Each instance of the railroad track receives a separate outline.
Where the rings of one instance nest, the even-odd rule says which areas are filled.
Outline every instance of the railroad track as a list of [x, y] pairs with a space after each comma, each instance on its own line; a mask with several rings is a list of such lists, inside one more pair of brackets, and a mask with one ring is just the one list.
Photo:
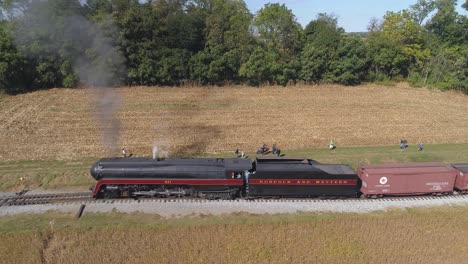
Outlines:
[[330, 199], [308, 198], [291, 198], [269, 199], [247, 199], [225, 200], [209, 200], [201, 198], [149, 198], [127, 199], [104, 199], [92, 200], [96, 203], [134, 203], [145, 202], [168, 203], [179, 203], [183, 202], [196, 203], [217, 203], [221, 202], [226, 203], [236, 203], [240, 202], [255, 203], [288, 203], [292, 202], [303, 203], [347, 203], [354, 202], [371, 203], [392, 202], [396, 201], [400, 202], [409, 201], [423, 201], [446, 200], [468, 200], [468, 195], [452, 195], [448, 196], [416, 196], [394, 197], [389, 197], [374, 199], [357, 198], [339, 199]]
[[308, 198], [292, 198], [270, 199], [247, 199], [225, 200], [208, 200], [201, 198], [144, 198], [132, 199], [128, 198], [112, 199], [93, 199], [90, 192], [76, 192], [74, 193], [53, 193], [47, 194], [25, 195], [8, 196], [0, 197], [0, 207], [11, 206], [20, 206], [46, 204], [83, 203], [89, 204], [102, 203], [116, 204], [121, 203], [138, 203], [142, 202], [167, 203], [219, 203], [219, 202], [236, 204], [240, 202], [249, 203], [263, 203], [267, 204], [278, 203], [288, 203], [292, 202], [299, 203], [357, 203], [371, 203], [394, 202], [417, 201], [452, 200], [468, 200], [468, 195], [431, 196], [417, 196], [395, 197], [387, 197], [376, 199], [353, 198], [343, 199], [330, 199]]
[[46, 194], [24, 195], [8, 196], [0, 197], [0, 207], [9, 206], [21, 206], [25, 205], [46, 204], [56, 203], [73, 202], [77, 202], [92, 201], [92, 196], [90, 192], [75, 192], [73, 193], [54, 193]]

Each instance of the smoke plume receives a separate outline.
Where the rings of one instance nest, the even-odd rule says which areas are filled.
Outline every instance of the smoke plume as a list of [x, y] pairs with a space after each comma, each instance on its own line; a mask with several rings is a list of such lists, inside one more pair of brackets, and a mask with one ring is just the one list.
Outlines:
[[92, 89], [92, 95], [96, 97], [95, 106], [96, 112], [96, 118], [98, 122], [102, 133], [103, 139], [103, 144], [108, 154], [116, 154], [118, 150], [118, 145], [120, 137], [120, 121], [117, 115], [119, 109], [121, 105], [121, 98], [119, 93], [113, 89], [107, 88], [89, 88]]
[[116, 154], [120, 136], [120, 124], [117, 113], [121, 105], [121, 97], [117, 90], [108, 88], [120, 84], [125, 71], [125, 60], [113, 40], [109, 35], [115, 34], [119, 31], [113, 24], [111, 18], [100, 19], [98, 26], [83, 16], [81, 6], [71, 3], [75, 1], [62, 1], [64, 11], [57, 7], [57, 1], [39, 0], [41, 1], [31, 1], [23, 13], [17, 16], [16, 39], [19, 49], [23, 54], [37, 62], [48, 61], [61, 62], [60, 71], [70, 64], [79, 82], [89, 88], [90, 93], [94, 100], [96, 117], [102, 132], [104, 146], [108, 154]]

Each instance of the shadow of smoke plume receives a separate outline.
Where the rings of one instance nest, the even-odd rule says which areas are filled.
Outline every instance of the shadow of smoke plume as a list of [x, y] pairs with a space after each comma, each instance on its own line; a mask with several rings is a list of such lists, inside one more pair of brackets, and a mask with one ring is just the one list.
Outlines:
[[192, 135], [194, 139], [189, 144], [185, 145], [177, 146], [173, 151], [174, 156], [192, 155], [201, 154], [205, 153], [211, 141], [215, 138], [219, 138], [221, 134], [221, 130], [215, 126], [210, 126], [198, 124], [191, 125], [186, 125], [177, 128], [184, 131], [188, 134]]
[[[155, 137], [153, 141], [158, 147], [159, 152], [163, 151], [166, 156], [181, 156], [201, 154], [205, 153], [214, 139], [220, 139], [222, 134], [220, 129], [215, 126], [209, 126], [198, 123], [192, 123], [203, 110], [203, 102], [210, 102], [210, 98], [216, 95], [214, 90], [208, 88], [204, 88], [195, 94], [188, 94], [173, 103], [187, 105], [191, 107], [180, 107], [168, 109], [160, 113], [159, 120], [154, 126], [154, 133]], [[184, 138], [189, 138], [188, 144], [182, 145], [178, 145], [174, 142], [181, 142], [176, 138], [182, 134]], [[179, 116], [177, 124], [186, 124], [182, 126], [173, 124], [170, 120], [173, 115]], [[233, 102], [224, 99], [221, 103], [228, 108]]]
[[[72, 63], [72, 68], [80, 83], [88, 87], [92, 97], [95, 109], [95, 117], [102, 134], [102, 143], [108, 155], [116, 155], [120, 137], [120, 122], [117, 115], [121, 105], [121, 97], [118, 91], [108, 88], [122, 83], [120, 77], [125, 76], [125, 60], [112, 39], [106, 35], [116, 34], [118, 31], [110, 17], [105, 18], [99, 21], [101, 28], [81, 15], [80, 7], [71, 3], [62, 10], [56, 8], [54, 1], [41, 0], [43, 1], [31, 1], [25, 4], [24, 12], [18, 15], [18, 21], [16, 29], [16, 41], [21, 52], [25, 55], [41, 61], [48, 55]], [[30, 47], [29, 42], [40, 42], [44, 44], [41, 50], [37, 50], [30, 48], [21, 49], [21, 47]]]

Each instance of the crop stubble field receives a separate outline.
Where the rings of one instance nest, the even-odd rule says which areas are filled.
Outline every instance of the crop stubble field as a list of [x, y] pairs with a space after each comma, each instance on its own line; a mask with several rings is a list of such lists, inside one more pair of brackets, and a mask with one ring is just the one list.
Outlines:
[[172, 155], [186, 155], [204, 153], [223, 153], [237, 148], [253, 152], [262, 142], [279, 144], [283, 149], [297, 149], [326, 146], [332, 137], [339, 146], [398, 144], [401, 137], [406, 137], [410, 143], [457, 143], [468, 142], [468, 97], [456, 92], [442, 92], [408, 87], [401, 84], [393, 87], [370, 85], [347, 87], [335, 85], [285, 87], [210, 87], [206, 88], [196, 87], [171, 88], [165, 87], [136, 87], [113, 89], [122, 98], [110, 108], [116, 108], [116, 119], [120, 124], [120, 141], [114, 144], [116, 151], [108, 154], [103, 144], [102, 122], [98, 122], [96, 106], [100, 94], [89, 89], [55, 89], [14, 96], [6, 96], [0, 99], [0, 159], [4, 161], [33, 160], [72, 160], [109, 155], [118, 155], [117, 149], [125, 147], [138, 156], [150, 156], [153, 144]]
[[468, 207], [447, 207], [441, 208], [394, 210], [384, 213], [380, 212], [365, 214], [307, 214], [259, 216], [243, 214], [220, 216], [208, 216], [188, 217], [177, 219], [164, 219], [156, 215], [111, 213], [107, 214], [86, 214], [79, 220], [73, 219], [72, 215], [53, 213], [39, 215], [0, 217], [0, 253], [5, 263], [184, 263], [445, 263], [465, 263], [468, 256], [468, 247], [466, 243], [466, 235], [468, 231]]

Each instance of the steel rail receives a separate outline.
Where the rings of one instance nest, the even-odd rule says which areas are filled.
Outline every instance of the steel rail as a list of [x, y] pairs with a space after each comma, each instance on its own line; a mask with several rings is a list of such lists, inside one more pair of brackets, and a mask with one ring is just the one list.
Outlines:
[[338, 198], [334, 199], [312, 198], [273, 198], [269, 199], [265, 198], [240, 198], [232, 200], [210, 200], [203, 198], [184, 197], [178, 198], [179, 197], [156, 198], [152, 197], [130, 198], [98, 199], [93, 199], [91, 192], [77, 192], [75, 193], [57, 193], [15, 196], [8, 196], [0, 197], [0, 207], [11, 206], [19, 206], [45, 204], [58, 204], [83, 203], [87, 204], [98, 203], [136, 203], [145, 202], [168, 203], [207, 203], [228, 202], [235, 203], [239, 202], [260, 203], [284, 203], [288, 202], [309, 203], [343, 203], [354, 202], [365, 203], [401, 201], [419, 201], [464, 199], [468, 198], [468, 195], [460, 195], [430, 196], [404, 196], [386, 197], [374, 199], [360, 198]]

